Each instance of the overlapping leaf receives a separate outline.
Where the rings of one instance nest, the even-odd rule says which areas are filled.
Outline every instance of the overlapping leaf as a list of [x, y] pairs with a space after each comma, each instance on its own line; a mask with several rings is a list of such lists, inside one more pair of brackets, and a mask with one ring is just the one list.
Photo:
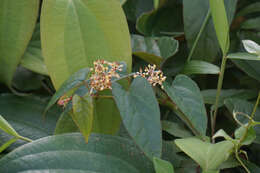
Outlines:
[[[117, 0], [106, 1], [108, 0], [101, 0], [97, 1], [93, 0], [75, 0], [71, 1], [65, 0], [44, 0], [43, 5], [41, 19], [41, 26], [42, 50], [46, 66], [47, 66], [48, 72], [56, 89], [60, 88], [62, 83], [71, 75], [81, 69], [84, 68], [93, 66], [93, 62], [99, 59], [103, 59], [109, 61], [123, 61], [127, 64], [128, 72], [131, 72], [132, 60], [130, 37], [127, 23], [120, 2]], [[99, 132], [113, 134], [118, 130], [120, 123], [120, 118], [119, 113], [116, 112], [116, 107], [112, 99], [103, 101], [102, 100], [96, 103], [94, 124], [99, 124]], [[105, 113], [102, 111], [107, 109], [105, 104], [109, 105], [108, 108], [114, 110]], [[105, 123], [103, 121], [97, 122], [96, 121], [108, 118]], [[107, 128], [102, 129], [103, 126], [110, 126], [107, 131]]]
[[57, 173], [90, 172], [97, 173], [95, 172], [118, 173], [132, 173], [145, 172], [154, 173], [153, 165], [141, 152], [132, 141], [127, 139], [113, 136], [100, 135], [94, 134], [90, 136], [89, 144], [86, 144], [84, 138], [79, 134], [75, 133], [73, 134], [59, 135], [40, 139], [22, 147], [14, 151], [0, 159], [0, 172], [32, 172], [36, 171], [40, 173], [50, 172]]
[[32, 36], [38, 15], [39, 4], [39, 0], [14, 1], [6, 0], [1, 0], [0, 3], [0, 82], [7, 84], [9, 86], [11, 86], [11, 82], [17, 66], [19, 63], [21, 58], [24, 53], [27, 46]]
[[154, 64], [155, 64], [160, 67], [161, 62], [166, 59], [174, 55], [178, 50], [178, 45], [179, 47], [178, 41], [170, 37], [145, 37], [138, 35], [132, 35], [132, 48], [133, 54], [143, 59], [149, 63]]
[[187, 138], [185, 139], [179, 139], [175, 140], [176, 145], [184, 152], [199, 164], [203, 170], [203, 171], [211, 173], [218, 173], [219, 171], [219, 166], [225, 161], [226, 161], [231, 153], [233, 147], [234, 147], [233, 143], [229, 141], [225, 141], [217, 143], [218, 144], [213, 144], [206, 142], [204, 142], [198, 139], [194, 138]]
[[160, 157], [162, 150], [162, 140], [160, 118], [160, 112], [158, 103], [154, 94], [151, 86], [146, 79], [140, 77], [136, 77], [133, 81], [128, 91], [124, 90], [122, 86], [116, 83], [114, 83], [112, 87], [112, 91], [123, 122], [126, 129], [130, 135], [134, 140], [139, 147], [144, 151], [144, 153], [152, 159], [154, 157]]
[[[45, 118], [43, 118], [42, 114], [47, 103], [39, 98], [31, 96], [25, 97], [20, 97], [10, 94], [0, 95], [0, 113], [12, 126], [16, 130], [18, 134], [29, 138], [35, 140], [33, 139], [38, 139], [45, 136], [52, 135], [54, 131], [56, 123], [61, 112], [57, 107], [49, 111]], [[1, 143], [9, 140], [10, 136], [3, 133], [0, 134]], [[15, 147], [25, 143], [19, 140], [12, 146]]]
[[[198, 59], [208, 61], [213, 61], [218, 53], [219, 51], [218, 46], [218, 42], [211, 17], [208, 21], [205, 21], [207, 16], [209, 12], [209, 1], [199, 0], [195, 1], [185, 0], [183, 1], [184, 9], [184, 13], [183, 11], [184, 19], [184, 23], [185, 35], [187, 39], [189, 48], [192, 48], [204, 22], [206, 22], [205, 28], [202, 32], [201, 30], [201, 35], [195, 48], [195, 51], [192, 57], [194, 59]], [[225, 1], [225, 5], [227, 16], [229, 23], [230, 24], [233, 18], [235, 12], [237, 0], [233, 0], [235, 1]]]
[[188, 77], [184, 75], [178, 75], [175, 79], [171, 85], [167, 84], [164, 85], [165, 89], [165, 90], [171, 99], [177, 106], [181, 111], [184, 114], [179, 118], [182, 118], [185, 123], [198, 135], [204, 135], [206, 134], [207, 122], [207, 116], [205, 107], [202, 96], [200, 93], [200, 90], [195, 82]]

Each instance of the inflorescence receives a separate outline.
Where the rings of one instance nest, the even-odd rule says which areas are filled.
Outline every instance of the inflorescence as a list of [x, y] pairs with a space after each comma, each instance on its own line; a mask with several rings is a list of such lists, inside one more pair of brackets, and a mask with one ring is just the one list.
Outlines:
[[94, 62], [94, 70], [92, 67], [91, 70], [93, 73], [90, 78], [90, 94], [92, 94], [94, 90], [99, 91], [101, 91], [107, 89], [112, 89], [112, 82], [111, 82], [113, 77], [116, 78], [120, 78], [119, 74], [117, 73], [123, 70], [123, 65], [116, 62], [111, 62], [113, 63], [103, 60], [98, 60]]
[[134, 77], [140, 76], [146, 78], [149, 83], [153, 86], [156, 86], [158, 84], [163, 88], [162, 84], [166, 79], [166, 77], [164, 76], [162, 71], [160, 70], [156, 70], [156, 65], [151, 65], [149, 64], [147, 68], [146, 66], [143, 73], [143, 71], [141, 68], [140, 71], [135, 73]]
[[[94, 68], [89, 69], [92, 73], [89, 80], [90, 94], [93, 94], [95, 90], [96, 91], [102, 91], [106, 89], [112, 89], [112, 79], [115, 78], [120, 78], [119, 72], [123, 70], [123, 65], [116, 62], [110, 62], [103, 60], [98, 60], [93, 63], [94, 64]], [[145, 67], [144, 72], [142, 69], [134, 74], [134, 78], [140, 76], [146, 79], [153, 86], [159, 85], [163, 88], [162, 84], [166, 79], [166, 78], [161, 70], [156, 70], [156, 65], [150, 65], [149, 63], [148, 67]], [[58, 105], [64, 106], [65, 107], [68, 102], [73, 98], [71, 97], [63, 96], [58, 100]]]

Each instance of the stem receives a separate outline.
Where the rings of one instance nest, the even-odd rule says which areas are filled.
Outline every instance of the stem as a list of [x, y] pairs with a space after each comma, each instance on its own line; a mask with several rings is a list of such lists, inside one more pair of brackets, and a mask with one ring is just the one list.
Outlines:
[[22, 136], [16, 136], [20, 139], [28, 142], [32, 142], [33, 140], [30, 139]]
[[260, 97], [260, 93], [259, 91], [258, 97], [256, 102], [252, 113], [250, 117], [248, 118], [252, 117], [251, 118], [249, 122], [245, 128], [246, 128], [246, 130], [244, 134], [240, 140], [239, 144], [240, 143], [241, 143], [246, 139], [248, 132], [249, 128], [254, 125], [254, 121], [253, 118], [257, 109], [259, 103]]
[[250, 119], [253, 119], [255, 115], [257, 108], [259, 104], [260, 98], [260, 92], [259, 90], [257, 101], [256, 102], [253, 110], [250, 117], [252, 118]]
[[[227, 59], [226, 55], [224, 55], [222, 60], [221, 69], [218, 80], [217, 92], [216, 99], [214, 106], [215, 112], [214, 110], [213, 120], [211, 125], [212, 135], [213, 136], [215, 132], [216, 123], [217, 113], [218, 109], [219, 101], [220, 96], [223, 82], [225, 69]], [[215, 140], [213, 138], [213, 144]]]
[[201, 28], [197, 36], [193, 45], [190, 53], [188, 57], [187, 61], [190, 61], [194, 52], [198, 42], [200, 38], [202, 33], [204, 30], [209, 19], [211, 12], [210, 14], [210, 9], [209, 9], [206, 16]]
[[247, 173], [251, 173], [250, 172], [243, 162], [240, 158], [238, 154], [238, 149], [236, 146], [235, 153], [236, 159], [238, 160], [241, 165], [246, 171]]

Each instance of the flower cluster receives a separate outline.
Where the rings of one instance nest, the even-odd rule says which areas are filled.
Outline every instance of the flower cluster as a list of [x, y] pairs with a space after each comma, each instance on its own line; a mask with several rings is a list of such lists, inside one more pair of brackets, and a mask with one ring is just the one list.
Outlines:
[[72, 95], [71, 97], [64, 96], [60, 97], [60, 98], [57, 103], [58, 105], [63, 106], [65, 107], [70, 100], [72, 100]]
[[93, 73], [90, 78], [90, 94], [92, 94], [94, 90], [99, 91], [101, 91], [107, 89], [111, 89], [112, 83], [111, 81], [113, 77], [118, 78], [120, 77], [118, 73], [118, 71], [122, 71], [123, 70], [123, 66], [116, 62], [110, 62], [103, 60], [98, 60], [94, 62], [94, 68], [90, 68]]
[[166, 79], [166, 77], [164, 76], [162, 71], [160, 70], [156, 70], [156, 65], [151, 65], [149, 64], [147, 68], [146, 66], [143, 73], [143, 71], [141, 68], [140, 71], [135, 73], [134, 77], [140, 76], [146, 78], [151, 85], [156, 86], [158, 84], [162, 86], [163, 88], [162, 84]]

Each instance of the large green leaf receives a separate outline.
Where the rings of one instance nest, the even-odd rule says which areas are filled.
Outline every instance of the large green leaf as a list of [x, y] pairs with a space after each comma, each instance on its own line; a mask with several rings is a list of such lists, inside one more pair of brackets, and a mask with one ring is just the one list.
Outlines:
[[178, 35], [183, 34], [183, 20], [181, 15], [180, 15], [182, 12], [182, 8], [181, 4], [180, 4], [175, 1], [166, 1], [169, 3], [166, 3], [161, 7], [155, 10], [143, 14], [138, 18], [136, 26], [137, 30], [146, 36], [153, 36], [172, 35]]
[[87, 143], [90, 134], [92, 130], [93, 118], [94, 111], [92, 110], [94, 109], [92, 97], [89, 95], [87, 95], [83, 97], [77, 96], [79, 95], [74, 95], [72, 100], [73, 108], [71, 115], [75, 123], [78, 127], [80, 131], [83, 135]]
[[178, 75], [172, 83], [171, 85], [167, 84], [166, 82], [165, 86], [164, 84], [165, 90], [173, 102], [174, 102], [184, 115], [186, 117], [181, 117], [184, 121], [193, 131], [196, 130], [196, 132], [200, 133], [200, 135], [204, 135], [206, 134], [207, 122], [207, 116], [205, 106], [203, 100], [203, 98], [200, 92], [200, 90], [196, 83], [188, 77], [184, 75]]
[[32, 36], [38, 14], [39, 4], [39, 0], [14, 1], [6, 0], [1, 0], [0, 3], [0, 81], [11, 87], [11, 82], [17, 66], [18, 65], [23, 54]]
[[[57, 107], [49, 111], [45, 118], [43, 118], [42, 114], [47, 103], [41, 99], [37, 97], [30, 96], [24, 97], [19, 97], [14, 95], [8, 94], [2, 94], [0, 97], [0, 113], [12, 126], [16, 130], [18, 134], [32, 139], [36, 139], [50, 135], [52, 135], [54, 131], [56, 122], [61, 112]], [[10, 136], [4, 133], [1, 133], [0, 136], [1, 143], [10, 139]], [[22, 145], [25, 142], [18, 140], [14, 146]]]
[[[189, 48], [191, 48], [194, 44], [197, 36], [200, 31], [202, 26], [206, 19], [206, 17], [209, 12], [209, 1], [207, 0], [199, 0], [193, 1], [189, 0], [185, 0], [183, 1], [184, 9], [183, 15], [184, 17], [184, 27], [186, 39], [187, 39]], [[218, 46], [218, 42], [214, 28], [213, 23], [211, 18], [209, 18], [209, 19], [206, 23], [205, 28], [201, 33], [201, 35], [195, 48], [195, 51], [192, 57], [192, 58], [197, 59], [209, 61], [213, 61], [217, 55], [219, 51]], [[232, 20], [234, 13], [235, 13], [237, 0], [228, 1], [228, 0], [225, 3], [226, 11], [229, 23], [230, 24]]]
[[[104, 59], [110, 61], [122, 61], [126, 62], [129, 72], [131, 71], [132, 61], [130, 37], [126, 20], [119, 1], [117, 0], [75, 0], [71, 1], [65, 0], [45, 0], [43, 4], [41, 24], [42, 51], [47, 69], [56, 89], [58, 89], [65, 80], [72, 74], [82, 68], [93, 66], [93, 62], [98, 59]], [[119, 127], [120, 123], [120, 118], [119, 113], [116, 113], [116, 107], [113, 100], [102, 100], [96, 104], [95, 115], [94, 124], [99, 124], [101, 129], [99, 132], [110, 133], [115, 133]], [[95, 122], [99, 119], [106, 119], [106, 122]], [[102, 129], [105, 126], [113, 130]], [[108, 109], [112, 109], [112, 111], [105, 112]], [[109, 107], [103, 106], [107, 104]]]
[[[254, 108], [254, 104], [249, 102], [248, 101], [236, 98], [229, 98], [231, 99], [226, 99], [224, 103], [225, 103], [225, 105], [228, 109], [231, 114], [233, 115], [234, 112], [241, 112], [246, 114], [250, 116]], [[253, 142], [260, 144], [260, 126], [255, 126], [254, 129], [256, 133], [256, 140]], [[260, 121], [260, 109], [258, 108], [255, 114], [254, 120], [259, 121]], [[239, 116], [238, 114], [237, 118], [243, 123], [246, 124], [249, 120], [243, 116]]]
[[145, 37], [138, 35], [132, 35], [131, 40], [132, 44], [132, 48], [133, 54], [143, 59], [149, 63], [158, 65], [159, 67], [163, 60], [168, 58], [174, 55], [178, 50], [178, 41], [170, 37]]
[[233, 143], [229, 141], [225, 141], [217, 143], [218, 144], [213, 144], [206, 142], [204, 142], [198, 139], [194, 138], [187, 138], [185, 139], [179, 139], [175, 140], [176, 145], [184, 152], [199, 164], [203, 170], [204, 171], [210, 173], [218, 173], [219, 171], [219, 166], [225, 161], [226, 161], [231, 153], [232, 148], [234, 147]]
[[103, 0], [76, 0], [72, 1], [64, 0], [44, 0], [41, 19], [41, 27], [42, 49], [44, 58], [48, 71], [56, 89], [58, 89], [65, 80], [72, 74], [82, 68], [93, 66], [93, 61], [100, 59], [104, 59], [110, 61], [126, 61], [129, 71], [131, 68], [131, 52], [130, 37], [123, 11], [122, 11], [119, 0], [113, 0], [109, 1]]
[[210, 4], [210, 8], [211, 14], [213, 20], [214, 26], [219, 43], [221, 48], [224, 55], [228, 52], [230, 44], [229, 33], [229, 26], [226, 11], [225, 7], [224, 0], [209, 0]]
[[113, 173], [134, 173], [145, 172], [154, 173], [153, 165], [142, 153], [133, 142], [127, 139], [113, 136], [99, 135], [95, 134], [91, 135], [88, 144], [85, 143], [84, 138], [79, 134], [75, 133], [73, 134], [59, 135], [40, 139], [29, 144], [23, 146], [7, 155], [0, 160], [0, 172], [33, 172], [44, 173], [48, 172], [57, 173], [73, 173], [77, 172], [88, 173], [96, 173], [100, 172]]
[[160, 113], [159, 106], [152, 88], [150, 84], [149, 84], [147, 80], [141, 77], [136, 77], [132, 83], [129, 90], [125, 91], [121, 85], [114, 83], [112, 87], [112, 91], [123, 122], [125, 127], [130, 135], [134, 140], [137, 144], [144, 152], [147, 155], [152, 159], [154, 155], [156, 157], [161, 157], [162, 147], [162, 140], [160, 118]]
[[218, 74], [220, 72], [220, 68], [217, 66], [213, 64], [203, 61], [195, 60], [194, 60], [190, 60], [192, 61], [188, 61], [184, 66], [181, 72], [182, 73], [187, 75], [194, 74]]

